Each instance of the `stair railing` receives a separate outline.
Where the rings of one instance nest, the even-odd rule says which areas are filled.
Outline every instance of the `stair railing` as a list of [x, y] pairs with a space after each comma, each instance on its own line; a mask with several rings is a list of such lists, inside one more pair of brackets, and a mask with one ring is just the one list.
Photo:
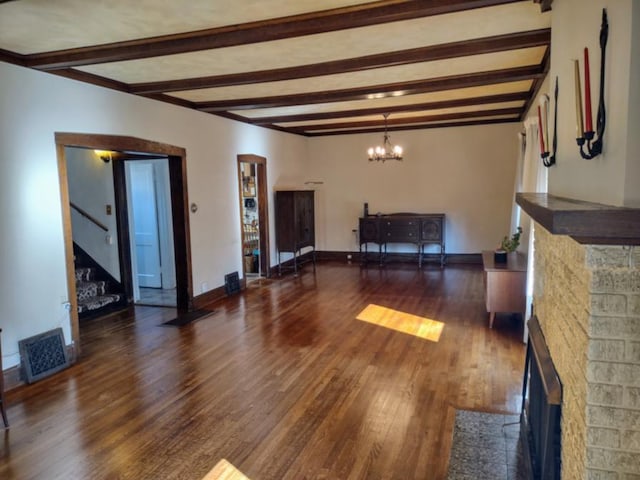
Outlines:
[[108, 232], [108, 227], [106, 226], [86, 211], [77, 205], [72, 202], [70, 202], [70, 206], [84, 217], [86, 218], [98, 227], [105, 231], [106, 232]]

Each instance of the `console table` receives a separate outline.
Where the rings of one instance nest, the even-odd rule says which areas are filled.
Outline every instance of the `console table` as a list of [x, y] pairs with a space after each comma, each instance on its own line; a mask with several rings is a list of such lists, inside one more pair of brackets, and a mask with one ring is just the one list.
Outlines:
[[489, 327], [492, 328], [496, 312], [513, 312], [526, 313], [526, 292], [527, 260], [526, 256], [518, 252], [507, 254], [507, 263], [495, 263], [493, 251], [483, 251], [482, 256], [484, 271], [484, 277], [486, 309], [489, 314]]
[[363, 264], [368, 262], [368, 244], [373, 243], [378, 245], [379, 260], [381, 265], [386, 258], [388, 243], [402, 243], [413, 244], [417, 246], [419, 267], [423, 266], [424, 246], [432, 244], [439, 246], [440, 266], [444, 267], [445, 255], [444, 232], [445, 214], [427, 214], [396, 213], [390, 214], [361, 217], [359, 221], [359, 239], [360, 257]]

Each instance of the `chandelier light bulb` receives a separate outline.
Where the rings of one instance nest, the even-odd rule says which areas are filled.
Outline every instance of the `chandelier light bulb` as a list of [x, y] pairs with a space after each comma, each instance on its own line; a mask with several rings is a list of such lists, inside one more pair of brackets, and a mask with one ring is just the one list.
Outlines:
[[387, 160], [402, 160], [402, 155], [403, 151], [402, 147], [398, 145], [394, 146], [391, 144], [387, 130], [387, 120], [388, 114], [384, 114], [385, 127], [383, 141], [383, 145], [381, 146], [371, 147], [367, 150], [369, 161], [381, 161], [383, 162]]

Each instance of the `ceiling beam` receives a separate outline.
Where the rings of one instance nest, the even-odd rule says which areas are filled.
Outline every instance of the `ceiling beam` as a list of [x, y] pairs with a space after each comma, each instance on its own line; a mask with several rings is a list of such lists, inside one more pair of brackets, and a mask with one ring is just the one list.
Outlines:
[[[336, 118], [377, 115], [382, 111], [389, 114], [400, 112], [407, 112], [451, 108], [476, 105], [521, 101], [526, 101], [529, 97], [529, 91], [524, 91], [512, 93], [482, 96], [415, 104], [361, 109], [345, 110], [303, 114], [248, 118], [249, 122], [256, 125], [262, 125], [266, 124], [324, 120]], [[243, 117], [246, 121], [248, 117]]]
[[538, 65], [521, 67], [451, 76], [408, 82], [369, 86], [322, 92], [311, 92], [298, 94], [267, 97], [237, 99], [203, 102], [194, 102], [198, 110], [209, 112], [249, 109], [335, 102], [362, 100], [397, 96], [397, 92], [407, 95], [501, 83], [534, 79], [544, 74], [542, 66]]
[[397, 51], [346, 59], [292, 67], [204, 77], [132, 84], [130, 88], [133, 93], [144, 94], [244, 85], [258, 83], [297, 79], [354, 72], [377, 68], [383, 68], [453, 58], [549, 45], [551, 38], [551, 28], [514, 33]]
[[[514, 116], [513, 118], [505, 119], [492, 119], [442, 122], [430, 124], [414, 125], [401, 126], [389, 128], [386, 131], [400, 131], [455, 127], [481, 125], [512, 123], [516, 123], [520, 121], [518, 117]], [[317, 132], [310, 132], [303, 135], [309, 137], [331, 136], [353, 134], [373, 133], [384, 132], [384, 128], [378, 128], [374, 129], [351, 129], [347, 131], [342, 130]]]
[[[437, 121], [464, 119], [479, 117], [485, 117], [509, 115], [519, 115], [522, 110], [521, 106], [516, 108], [509, 108], [450, 113], [444, 114], [428, 115], [391, 119], [387, 119], [387, 125], [404, 125], [412, 123], [425, 123]], [[320, 124], [315, 124], [292, 127], [288, 127], [289, 131], [308, 132], [322, 130], [334, 130], [356, 128], [385, 126], [385, 119], [379, 120], [356, 121]]]
[[142, 39], [28, 55], [24, 57], [28, 67], [44, 70], [51, 70], [93, 64], [130, 60], [169, 55], [277, 40], [412, 19], [504, 4], [513, 3], [520, 0], [383, 0], [358, 5], [285, 17], [178, 34], [160, 36], [148, 39]]

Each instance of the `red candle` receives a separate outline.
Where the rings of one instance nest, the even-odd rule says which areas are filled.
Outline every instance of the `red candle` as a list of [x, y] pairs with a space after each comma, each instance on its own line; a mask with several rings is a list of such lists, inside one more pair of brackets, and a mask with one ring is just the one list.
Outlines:
[[546, 152], [545, 147], [545, 143], [543, 133], [543, 125], [542, 120], [541, 109], [539, 105], [538, 104], [537, 110], [538, 108], [539, 132], [539, 136], [541, 153], [542, 153]]
[[576, 118], [576, 138], [584, 138], [583, 121], [582, 99], [581, 90], [580, 79], [579, 64], [578, 60], [574, 60], [574, 68], [575, 90]]
[[588, 48], [584, 47], [584, 52], [585, 78], [585, 106], [586, 120], [585, 129], [588, 133], [593, 131], [592, 120], [592, 108], [591, 104], [590, 81], [590, 72], [589, 63]]

